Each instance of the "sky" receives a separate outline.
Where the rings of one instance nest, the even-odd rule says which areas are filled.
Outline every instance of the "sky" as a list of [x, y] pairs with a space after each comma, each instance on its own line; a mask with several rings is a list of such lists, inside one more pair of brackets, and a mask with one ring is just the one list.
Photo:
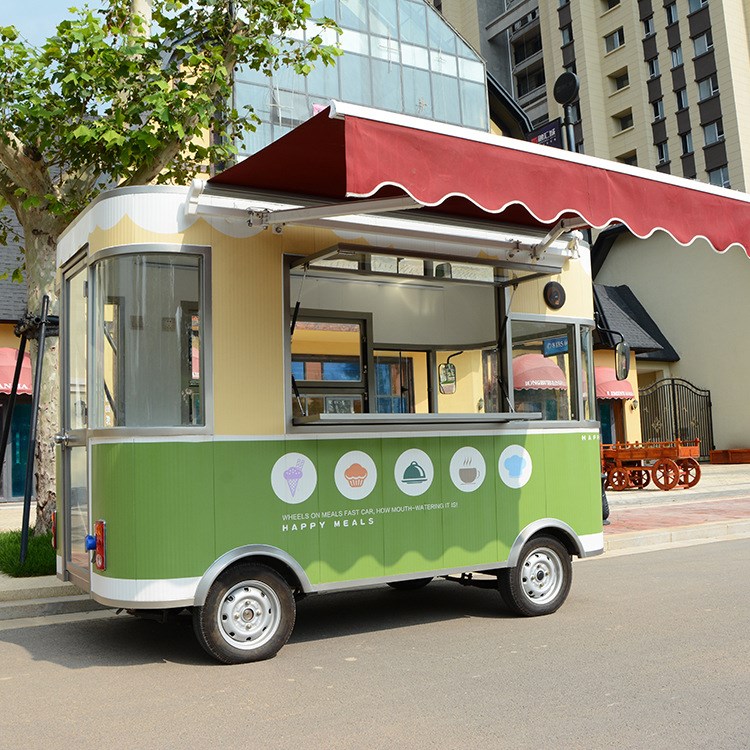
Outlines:
[[[86, 0], [0, 0], [0, 26], [14, 25], [29, 42], [38, 45], [51, 35], [59, 22], [68, 15], [67, 9], [71, 7], [82, 7]], [[91, 1], [89, 5], [96, 5]]]

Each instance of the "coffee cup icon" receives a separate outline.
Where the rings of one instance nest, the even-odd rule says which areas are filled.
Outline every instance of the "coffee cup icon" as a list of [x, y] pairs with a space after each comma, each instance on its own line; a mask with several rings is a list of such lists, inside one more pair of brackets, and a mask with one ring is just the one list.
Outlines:
[[459, 468], [458, 472], [460, 480], [464, 484], [471, 484], [475, 482], [478, 475], [478, 471], [475, 467], [469, 466]]

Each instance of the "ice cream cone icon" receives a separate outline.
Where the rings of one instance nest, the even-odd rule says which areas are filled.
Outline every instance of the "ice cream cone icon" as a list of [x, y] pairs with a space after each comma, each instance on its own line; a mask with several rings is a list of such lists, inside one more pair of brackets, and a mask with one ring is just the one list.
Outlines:
[[295, 466], [291, 467], [284, 471], [283, 476], [288, 486], [291, 496], [294, 497], [299, 482], [303, 476], [302, 468], [304, 464], [304, 459], [298, 459]]

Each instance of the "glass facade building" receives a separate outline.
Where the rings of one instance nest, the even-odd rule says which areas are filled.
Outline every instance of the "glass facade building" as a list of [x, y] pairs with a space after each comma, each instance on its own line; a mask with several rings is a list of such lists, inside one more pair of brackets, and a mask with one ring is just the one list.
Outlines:
[[[320, 64], [305, 78], [288, 69], [277, 70], [271, 78], [246, 67], [237, 69], [235, 83], [235, 106], [240, 110], [250, 104], [262, 121], [256, 132], [247, 135], [240, 149], [240, 157], [256, 152], [312, 116], [334, 99], [486, 131], [489, 127], [487, 87], [484, 62], [446, 22], [436, 10], [422, 0], [319, 0], [311, 3], [313, 18], [329, 17], [337, 21], [342, 30], [339, 40], [344, 53], [331, 68]], [[327, 43], [334, 43], [336, 36], [312, 23], [306, 31], [307, 35], [321, 34]]]

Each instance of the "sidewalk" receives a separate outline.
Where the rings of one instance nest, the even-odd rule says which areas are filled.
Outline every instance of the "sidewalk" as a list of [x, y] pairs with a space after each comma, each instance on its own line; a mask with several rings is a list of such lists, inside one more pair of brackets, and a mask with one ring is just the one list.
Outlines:
[[[693, 489], [675, 489], [665, 493], [652, 486], [642, 490], [608, 491], [607, 495], [610, 508], [610, 525], [604, 527], [605, 551], [615, 553], [634, 552], [672, 545], [735, 538], [750, 537], [750, 465], [702, 465], [702, 478]], [[97, 604], [71, 584], [61, 582], [54, 575], [28, 579], [12, 579], [0, 574], [0, 620], [101, 609]], [[20, 528], [22, 517], [22, 503], [0, 504], [0, 531]]]

